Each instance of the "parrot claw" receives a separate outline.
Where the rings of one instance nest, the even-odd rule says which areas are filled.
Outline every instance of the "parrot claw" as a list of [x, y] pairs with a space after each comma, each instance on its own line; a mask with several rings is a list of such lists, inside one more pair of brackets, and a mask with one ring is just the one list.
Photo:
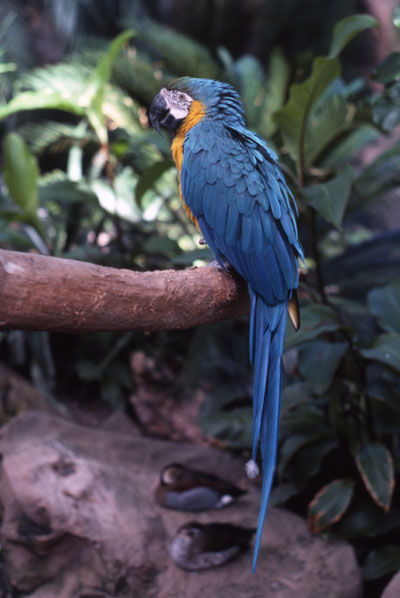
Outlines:
[[205, 237], [201, 237], [198, 242], [200, 246], [201, 245], [202, 246], [207, 244], [204, 238]]

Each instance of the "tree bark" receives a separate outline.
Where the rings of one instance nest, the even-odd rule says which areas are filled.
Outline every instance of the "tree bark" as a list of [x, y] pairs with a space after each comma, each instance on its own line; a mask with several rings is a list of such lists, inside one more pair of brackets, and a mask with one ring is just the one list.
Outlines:
[[249, 313], [249, 300], [246, 283], [237, 276], [212, 266], [176, 271], [137, 272], [124, 269], [117, 269], [73, 260], [50, 257], [29, 253], [20, 253], [0, 249], [0, 330], [14, 329], [83, 332], [106, 330], [161, 330], [184, 329]]

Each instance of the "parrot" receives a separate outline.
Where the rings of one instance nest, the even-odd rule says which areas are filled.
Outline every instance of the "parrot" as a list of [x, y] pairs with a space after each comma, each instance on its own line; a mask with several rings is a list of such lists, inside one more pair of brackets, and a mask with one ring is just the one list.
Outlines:
[[286, 183], [276, 155], [261, 136], [246, 127], [244, 109], [240, 96], [231, 84], [203, 78], [181, 77], [165, 85], [152, 101], [148, 114], [150, 123], [159, 134], [164, 127], [170, 134], [172, 156], [177, 169], [180, 198], [187, 213], [199, 230], [205, 243], [210, 247], [219, 266], [226, 270], [232, 269], [247, 281], [250, 297], [249, 349], [251, 365], [254, 369], [252, 458], [247, 467], [249, 478], [259, 473], [256, 461], [259, 449], [261, 454], [262, 474], [261, 496], [252, 567], [255, 571], [276, 463], [283, 373], [282, 356], [288, 314], [296, 330], [300, 324], [299, 308], [296, 291], [299, 277], [299, 260], [304, 261], [303, 250], [298, 238], [297, 223], [298, 210], [294, 197]]

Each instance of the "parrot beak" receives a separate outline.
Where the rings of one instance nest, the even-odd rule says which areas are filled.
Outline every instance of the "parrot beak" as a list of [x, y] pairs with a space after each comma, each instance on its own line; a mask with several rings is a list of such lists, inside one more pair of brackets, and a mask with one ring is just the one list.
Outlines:
[[166, 124], [169, 114], [169, 105], [161, 91], [154, 99], [150, 107], [149, 112], [149, 119], [152, 126], [160, 135], [161, 133], [161, 126]]

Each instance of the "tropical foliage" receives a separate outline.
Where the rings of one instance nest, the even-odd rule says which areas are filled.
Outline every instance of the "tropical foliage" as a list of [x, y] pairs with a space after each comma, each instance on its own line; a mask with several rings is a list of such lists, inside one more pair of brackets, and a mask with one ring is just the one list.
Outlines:
[[[378, 24], [369, 15], [356, 15], [336, 24], [328, 54], [291, 63], [277, 47], [265, 65], [249, 54], [236, 60], [223, 48], [216, 59], [207, 48], [160, 25], [133, 23], [133, 29], [120, 34], [105, 48], [103, 43], [83, 48], [56, 65], [19, 72], [2, 52], [0, 71], [7, 80], [1, 87], [0, 116], [5, 137], [3, 148], [4, 178], [0, 199], [0, 246], [39, 252], [117, 266], [150, 269], [206, 263], [210, 250], [198, 247], [198, 235], [181, 210], [167, 138], [157, 136], [148, 126], [145, 108], [165, 80], [176, 75], [206, 76], [230, 81], [242, 95], [249, 126], [267, 138], [277, 153], [300, 207], [300, 236], [307, 256], [300, 283], [301, 329], [296, 333], [288, 327], [285, 358], [286, 378], [281, 417], [280, 453], [273, 501], [308, 515], [309, 525], [317, 532], [335, 530], [355, 544], [366, 580], [381, 578], [400, 568], [400, 492], [399, 487], [400, 367], [400, 231], [382, 229], [378, 219], [387, 195], [399, 185], [400, 142], [389, 135], [400, 120], [400, 54], [390, 54], [370, 75], [379, 86], [371, 90], [369, 79], [342, 79], [342, 50], [361, 32]], [[187, 357], [175, 334], [172, 346], [182, 357], [175, 369], [177, 387], [188, 396], [188, 388], [203, 388], [204, 398], [198, 419], [205, 435], [215, 438], [221, 445], [247, 451], [251, 441], [251, 375], [247, 358], [246, 321], [204, 327], [192, 333]], [[79, 381], [82, 396], [96, 388], [113, 407], [124, 405], [131, 386], [127, 355], [135, 346], [154, 351], [142, 336], [108, 334], [82, 338], [71, 351], [71, 363], [60, 365], [56, 339], [44, 334], [15, 332], [2, 339], [13, 350], [14, 360], [28, 368], [35, 381], [52, 397], [58, 385]], [[367, 166], [360, 156], [364, 149], [386, 138], [385, 146]], [[168, 344], [165, 335], [151, 343]]]

